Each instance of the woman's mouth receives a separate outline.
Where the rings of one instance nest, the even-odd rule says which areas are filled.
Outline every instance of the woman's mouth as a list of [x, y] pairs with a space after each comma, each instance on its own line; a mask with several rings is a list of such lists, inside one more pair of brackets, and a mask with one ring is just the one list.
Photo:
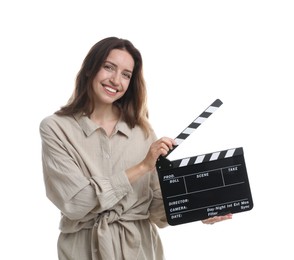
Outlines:
[[107, 93], [112, 94], [112, 95], [117, 93], [119, 91], [117, 90], [119, 89], [108, 86], [104, 86], [104, 90], [105, 89]]

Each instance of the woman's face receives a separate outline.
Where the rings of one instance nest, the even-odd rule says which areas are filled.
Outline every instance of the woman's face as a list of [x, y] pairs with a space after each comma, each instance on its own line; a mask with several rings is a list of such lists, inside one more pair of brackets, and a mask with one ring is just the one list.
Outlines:
[[109, 54], [107, 58], [96, 75], [93, 81], [93, 89], [95, 97], [94, 98], [96, 104], [111, 104], [123, 96], [127, 90], [131, 79], [134, 66], [134, 60], [130, 54], [127, 51], [118, 49], [113, 49]]

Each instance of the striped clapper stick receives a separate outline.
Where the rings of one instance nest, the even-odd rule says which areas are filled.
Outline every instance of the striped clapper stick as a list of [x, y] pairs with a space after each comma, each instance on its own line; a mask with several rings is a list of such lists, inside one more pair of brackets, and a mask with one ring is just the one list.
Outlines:
[[166, 157], [189, 136], [211, 115], [223, 104], [221, 100], [217, 99], [199, 115], [196, 119], [192, 121], [190, 125], [183, 130], [175, 139], [177, 146], [174, 146], [174, 149], [169, 151], [169, 153], [164, 157]]
[[[253, 207], [253, 202], [245, 162], [244, 155], [242, 147], [225, 150], [171, 161], [164, 157], [159, 157], [156, 166], [159, 178], [167, 220], [170, 225], [176, 225], [205, 219], [207, 218], [230, 213], [237, 213], [251, 210]], [[178, 146], [184, 140], [206, 119], [223, 103], [217, 99], [179, 135], [176, 139]]]

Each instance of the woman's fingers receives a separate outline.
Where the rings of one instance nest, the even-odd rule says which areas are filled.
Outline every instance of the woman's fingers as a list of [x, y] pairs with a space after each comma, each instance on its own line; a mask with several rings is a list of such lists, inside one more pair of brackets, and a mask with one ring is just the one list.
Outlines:
[[207, 224], [212, 224], [223, 221], [228, 219], [232, 219], [232, 214], [226, 214], [228, 215], [221, 216], [217, 216], [203, 220], [202, 219], [202, 223]]
[[170, 149], [173, 149], [173, 146], [177, 144], [176, 143], [173, 139], [167, 137], [163, 137], [152, 143], [152, 145], [150, 147], [148, 154], [147, 154], [145, 159], [144, 162], [150, 168], [155, 166], [157, 160], [160, 155], [164, 156], [167, 155]]
[[166, 155], [169, 151], [169, 150], [173, 149], [173, 146], [177, 144], [176, 143], [175, 140], [167, 137], [164, 137], [160, 138], [157, 142], [159, 143], [160, 149], [161, 147], [163, 154], [161, 155]]

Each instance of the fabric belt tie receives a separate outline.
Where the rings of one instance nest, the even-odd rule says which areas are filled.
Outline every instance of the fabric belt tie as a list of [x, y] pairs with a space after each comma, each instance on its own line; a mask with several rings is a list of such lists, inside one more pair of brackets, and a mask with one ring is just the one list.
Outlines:
[[115, 260], [115, 251], [113, 243], [113, 238], [110, 230], [109, 225], [115, 222], [119, 224], [121, 229], [119, 233], [120, 233], [121, 237], [118, 241], [121, 245], [123, 259], [137, 259], [141, 242], [141, 236], [136, 227], [133, 221], [147, 219], [149, 215], [138, 215], [134, 216], [130, 215], [123, 215], [121, 216], [114, 211], [109, 211], [98, 216], [98, 217], [92, 229], [92, 260]]

